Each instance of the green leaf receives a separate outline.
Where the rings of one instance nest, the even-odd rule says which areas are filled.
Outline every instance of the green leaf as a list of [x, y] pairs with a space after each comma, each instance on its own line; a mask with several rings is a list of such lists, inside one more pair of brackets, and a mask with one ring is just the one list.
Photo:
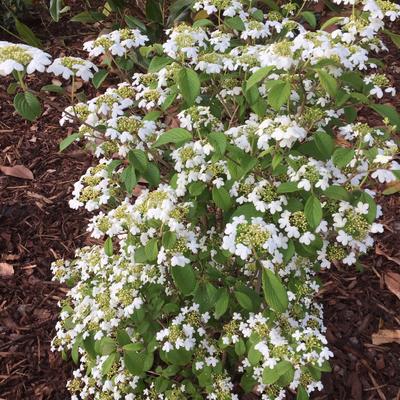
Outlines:
[[32, 122], [40, 116], [42, 112], [42, 108], [40, 103], [36, 96], [29, 92], [24, 92], [22, 93], [18, 93], [14, 98], [14, 106], [17, 112], [24, 118]]
[[234, 294], [237, 300], [241, 307], [247, 311], [254, 311], [253, 308], [254, 310], [253, 304], [251, 299], [248, 295], [244, 293], [239, 291], [235, 291]]
[[94, 86], [96, 89], [99, 88], [104, 81], [108, 75], [108, 72], [105, 70], [99, 70], [99, 71], [95, 73], [92, 79], [92, 82]]
[[126, 351], [124, 347], [124, 361], [125, 365], [129, 372], [135, 375], [139, 375], [149, 370], [154, 362], [154, 355], [152, 352], [148, 353], [144, 352], [139, 352], [127, 350]]
[[328, 27], [333, 25], [342, 20], [343, 20], [344, 17], [333, 17], [329, 19], [323, 24], [322, 25], [320, 29], [323, 30], [324, 30]]
[[160, 171], [155, 163], [149, 163], [147, 168], [145, 172], [143, 173], [143, 177], [148, 181], [151, 186], [156, 187], [159, 185], [161, 179], [160, 175]]
[[142, 172], [146, 171], [148, 167], [148, 161], [147, 156], [145, 152], [139, 149], [134, 149], [128, 152], [128, 159], [131, 165], [132, 165], [138, 170]]
[[65, 150], [68, 147], [77, 139], [80, 137], [79, 133], [74, 133], [68, 136], [60, 142], [59, 147], [59, 151], [61, 152]]
[[98, 22], [106, 18], [106, 17], [103, 13], [99, 12], [91, 11], [84, 11], [80, 13], [79, 13], [70, 19], [71, 22], [89, 23], [93, 23]]
[[139, 28], [141, 31], [146, 32], [146, 27], [141, 20], [135, 17], [128, 15], [126, 15], [124, 19], [125, 19], [125, 23], [126, 23], [128, 27], [132, 29]]
[[239, 357], [243, 356], [246, 352], [246, 346], [243, 340], [243, 339], [240, 338], [238, 342], [235, 343], [235, 352]]
[[196, 197], [200, 195], [204, 190], [206, 187], [206, 186], [203, 182], [199, 181], [195, 181], [189, 185], [189, 192], [192, 196]]
[[248, 91], [248, 90], [268, 76], [268, 74], [272, 71], [274, 67], [272, 66], [268, 66], [259, 69], [250, 76], [246, 83], [246, 91]]
[[288, 82], [278, 81], [278, 83], [274, 84], [271, 88], [268, 93], [268, 102], [272, 107], [275, 111], [279, 111], [283, 104], [285, 104], [288, 100], [290, 96], [291, 91], [290, 88], [290, 83]]
[[285, 360], [283, 360], [276, 364], [274, 368], [264, 368], [263, 375], [263, 383], [269, 385], [273, 384], [278, 381], [280, 377], [293, 370], [293, 367], [291, 363]]
[[22, 40], [26, 42], [27, 44], [33, 46], [41, 49], [42, 45], [41, 41], [40, 41], [29, 27], [21, 22], [16, 18], [14, 18], [15, 24], [16, 29]]
[[57, 85], [49, 84], [50, 85], [46, 85], [41, 88], [40, 91], [44, 91], [56, 93], [64, 93], [65, 91], [63, 87]]
[[147, 0], [145, 9], [146, 13], [146, 17], [150, 20], [158, 23], [161, 24], [163, 23], [163, 13], [161, 7], [161, 1], [155, 0]]
[[58, 22], [60, 17], [60, 12], [62, 5], [62, 0], [50, 0], [49, 10], [52, 18], [55, 22]]
[[277, 193], [281, 194], [284, 193], [289, 193], [299, 191], [298, 187], [296, 182], [284, 182], [280, 184], [277, 189]]
[[399, 114], [394, 107], [384, 104], [375, 104], [370, 106], [370, 107], [378, 113], [385, 118], [387, 118], [392, 125], [396, 126], [396, 131], [400, 131], [400, 116]]
[[214, 202], [217, 206], [218, 207], [225, 211], [229, 210], [232, 204], [232, 200], [231, 199], [228, 191], [223, 187], [217, 188], [218, 187], [213, 187], [212, 192], [212, 198]]
[[224, 315], [228, 308], [229, 302], [229, 295], [227, 290], [226, 289], [222, 289], [221, 293], [217, 300], [215, 304], [215, 310], [214, 317], [217, 319]]
[[197, 73], [193, 70], [189, 68], [182, 68], [178, 74], [178, 80], [177, 82], [179, 90], [188, 106], [193, 105], [196, 99], [200, 93], [200, 80]]
[[317, 21], [314, 13], [309, 11], [303, 11], [301, 14], [304, 19], [311, 27], [315, 29], [316, 27]]
[[326, 160], [330, 158], [334, 151], [335, 146], [334, 139], [328, 134], [324, 132], [319, 132], [314, 135], [314, 140], [317, 148], [321, 154], [324, 158]]
[[334, 152], [332, 156], [332, 160], [335, 165], [339, 168], [343, 168], [346, 167], [353, 158], [355, 154], [354, 150], [350, 148], [338, 147]]
[[303, 386], [299, 386], [297, 389], [297, 393], [296, 400], [309, 400], [309, 396], [307, 391], [306, 390]]
[[181, 291], [183, 295], [187, 296], [193, 292], [196, 286], [196, 276], [193, 269], [189, 264], [183, 267], [179, 266], [175, 266], [171, 268], [171, 273], [176, 286]]
[[99, 340], [100, 341], [95, 341], [94, 348], [97, 354], [100, 355], [107, 355], [113, 353], [116, 348], [116, 343], [114, 339], [106, 336]]
[[262, 273], [262, 281], [265, 300], [272, 309], [279, 313], [283, 313], [287, 309], [288, 305], [288, 298], [286, 290], [283, 285], [281, 281], [272, 271], [268, 269], [264, 269]]
[[400, 35], [392, 32], [386, 29], [384, 29], [383, 32], [387, 35], [389, 36], [392, 41], [396, 46], [396, 47], [400, 48]]
[[119, 354], [117, 353], [111, 353], [107, 358], [102, 365], [102, 369], [101, 370], [103, 376], [108, 374], [114, 364], [119, 358]]
[[121, 175], [121, 178], [123, 182], [128, 193], [129, 194], [131, 194], [133, 190], [137, 183], [137, 180], [134, 166], [130, 164], [123, 171]]
[[109, 256], [109, 257], [113, 255], [113, 245], [112, 238], [110, 237], [108, 237], [104, 243], [104, 250], [106, 255]]
[[153, 238], [146, 243], [145, 248], [145, 253], [148, 261], [153, 261], [157, 259], [158, 253], [158, 240], [157, 238]]
[[305, 205], [304, 211], [306, 219], [311, 227], [311, 228], [315, 229], [319, 224], [321, 222], [323, 213], [322, 214], [322, 209], [320, 201], [313, 195], [310, 195]]
[[321, 84], [321, 85], [331, 97], [335, 97], [337, 92], [338, 86], [335, 78], [330, 75], [329, 73], [324, 70], [321, 69], [317, 71], [318, 77]]
[[165, 56], [157, 56], [153, 57], [149, 65], [148, 69], [148, 73], [155, 73], [159, 71], [163, 68], [170, 64], [174, 61], [172, 58]]
[[180, 128], [172, 128], [166, 132], [161, 135], [157, 140], [153, 147], [159, 147], [165, 144], [172, 143], [182, 143], [191, 139], [192, 139], [192, 134], [188, 131], [186, 129]]
[[234, 30], [241, 31], [245, 30], [245, 26], [242, 20], [239, 16], [234, 16], [236, 17], [226, 18], [224, 20], [224, 24], [230, 28]]
[[343, 187], [338, 185], [333, 185], [329, 187], [323, 192], [326, 197], [336, 200], [339, 200], [350, 201], [351, 197], [347, 190]]
[[225, 134], [221, 132], [211, 132], [208, 136], [208, 138], [210, 142], [216, 151], [217, 152], [222, 156], [225, 152], [227, 144], [227, 138]]

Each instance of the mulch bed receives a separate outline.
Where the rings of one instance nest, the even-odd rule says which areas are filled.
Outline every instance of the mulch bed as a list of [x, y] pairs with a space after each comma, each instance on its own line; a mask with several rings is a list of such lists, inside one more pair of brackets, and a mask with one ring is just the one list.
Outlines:
[[[51, 281], [50, 264], [54, 259], [62, 257], [71, 258], [75, 249], [88, 243], [85, 231], [88, 215], [84, 212], [69, 209], [68, 204], [73, 184], [89, 166], [91, 161], [89, 155], [75, 144], [64, 153], [58, 153], [58, 144], [69, 132], [58, 125], [59, 113], [52, 105], [52, 101], [47, 102], [44, 116], [33, 124], [25, 122], [15, 114], [3, 80], [0, 86], [0, 165], [24, 165], [34, 174], [34, 180], [26, 180], [0, 175], [0, 261], [13, 266], [14, 272], [10, 279], [0, 278], [0, 399], [11, 400], [56, 400], [69, 398], [64, 386], [71, 374], [72, 364], [61, 360], [59, 354], [50, 352], [50, 342], [55, 333], [55, 326], [58, 316], [58, 303], [65, 295], [66, 289]], [[318, 298], [324, 305], [329, 345], [335, 355], [332, 373], [323, 375], [325, 390], [312, 396], [317, 400], [400, 400], [400, 344], [372, 345], [371, 335], [381, 329], [400, 329], [400, 300], [386, 288], [383, 278], [387, 271], [400, 272], [400, 196], [381, 197], [384, 214], [385, 233], [377, 236], [377, 250], [363, 259], [363, 271], [338, 266], [320, 274], [325, 284]], [[59, 53], [68, 47], [69, 54], [77, 54], [81, 44], [72, 37], [60, 39], [67, 34], [64, 24], [62, 34], [52, 31], [51, 54]], [[390, 44], [390, 51], [383, 60], [400, 94], [400, 52]], [[34, 81], [33, 85], [39, 88], [47, 82]], [[395, 104], [400, 110], [400, 98], [396, 97]], [[364, 113], [365, 118], [371, 122], [371, 113]], [[58, 109], [66, 105], [57, 99]]]

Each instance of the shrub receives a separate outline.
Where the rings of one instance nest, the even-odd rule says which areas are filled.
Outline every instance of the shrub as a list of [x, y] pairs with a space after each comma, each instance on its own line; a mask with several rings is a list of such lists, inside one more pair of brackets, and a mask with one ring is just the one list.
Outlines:
[[[143, 32], [125, 29], [102, 35], [84, 46], [93, 57], [104, 56], [106, 65], [118, 67], [121, 78], [133, 67], [133, 61], [141, 57], [147, 65], [147, 73], [135, 73], [132, 80], [108, 89], [99, 97], [69, 106], [62, 115], [61, 125], [80, 120], [79, 130], [60, 144], [63, 149], [77, 139], [91, 147], [98, 160], [75, 185], [70, 207], [96, 211], [87, 230], [102, 243], [78, 249], [75, 260], [59, 260], [53, 264], [54, 278], [72, 287], [62, 306], [53, 348], [71, 356], [78, 367], [68, 385], [75, 399], [237, 399], [250, 390], [264, 399], [283, 399], [286, 390], [297, 391], [298, 400], [307, 399], [312, 390], [321, 389], [321, 373], [329, 370], [329, 359], [333, 356], [326, 343], [322, 306], [313, 299], [320, 286], [317, 272], [339, 262], [352, 266], [373, 244], [372, 234], [384, 230], [376, 220], [383, 213], [376, 203], [376, 183], [390, 183], [399, 178], [400, 167], [394, 159], [398, 149], [393, 134], [400, 125], [400, 118], [393, 107], [375, 102], [385, 94], [395, 95], [389, 79], [379, 71], [379, 61], [368, 56], [370, 51], [379, 52], [387, 49], [378, 35], [384, 28], [384, 20], [400, 17], [400, 7], [386, 0], [357, 2], [348, 17], [334, 17], [318, 29], [314, 13], [291, 2], [269, 10], [242, 2], [205, 0], [195, 3], [196, 16], [193, 24], [180, 23], [168, 30], [165, 43], [149, 45]], [[49, 70], [68, 78], [90, 80], [99, 88], [108, 75], [86, 60], [68, 57], [56, 60]], [[24, 102], [25, 111], [30, 109], [24, 73], [32, 72], [32, 50], [1, 44], [0, 61], [14, 55]], [[383, 124], [373, 127], [356, 120], [361, 105], [383, 116]], [[46, 56], [40, 53], [41, 65], [47, 64]], [[323, 29], [336, 24], [331, 33]]]

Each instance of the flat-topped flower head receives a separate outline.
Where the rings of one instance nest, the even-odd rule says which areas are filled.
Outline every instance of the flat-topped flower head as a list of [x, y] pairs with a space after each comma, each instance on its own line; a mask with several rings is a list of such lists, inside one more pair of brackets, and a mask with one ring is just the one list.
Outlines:
[[44, 72], [47, 65], [51, 64], [51, 56], [41, 50], [34, 47], [22, 44], [15, 44], [4, 41], [0, 41], [0, 76], [5, 76], [10, 75], [13, 71], [22, 72], [29, 74], [31, 74], [36, 71], [40, 72]]
[[72, 77], [80, 77], [83, 81], [87, 81], [93, 77], [95, 72], [99, 71], [98, 70], [97, 66], [91, 62], [77, 57], [62, 57], [54, 60], [52, 64], [47, 68], [47, 71], [56, 75], [61, 75], [65, 79], [69, 79]]

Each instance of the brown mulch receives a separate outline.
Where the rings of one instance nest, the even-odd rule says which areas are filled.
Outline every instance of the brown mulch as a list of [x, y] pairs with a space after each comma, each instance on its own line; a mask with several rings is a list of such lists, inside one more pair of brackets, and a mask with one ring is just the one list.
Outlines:
[[[64, 153], [58, 153], [58, 144], [70, 131], [58, 126], [59, 112], [52, 106], [56, 100], [57, 108], [67, 105], [54, 98], [47, 102], [44, 116], [33, 124], [25, 122], [15, 114], [3, 80], [0, 84], [0, 166], [23, 165], [33, 173], [34, 179], [19, 179], [0, 174], [0, 263], [7, 264], [11, 277], [0, 277], [0, 400], [56, 400], [69, 398], [65, 385], [71, 374], [71, 363], [62, 361], [59, 355], [50, 351], [50, 341], [54, 335], [58, 312], [57, 303], [65, 296], [66, 290], [51, 281], [50, 264], [54, 259], [62, 257], [71, 258], [76, 248], [86, 244], [85, 230], [88, 216], [83, 212], [69, 209], [68, 204], [73, 184], [91, 163], [90, 157], [78, 146], [73, 145]], [[322, 274], [324, 286], [318, 298], [324, 305], [329, 345], [335, 356], [332, 362], [334, 372], [323, 375], [324, 391], [313, 395], [315, 400], [400, 400], [400, 344], [373, 345], [371, 335], [381, 329], [400, 329], [400, 300], [385, 286], [384, 277], [387, 272], [400, 272], [400, 196], [381, 197], [384, 215], [385, 232], [377, 237], [377, 251], [363, 258], [363, 271], [338, 266]], [[66, 50], [70, 54], [77, 54], [81, 44], [74, 41], [80, 35], [75, 25], [70, 31], [55, 32], [53, 25], [48, 28], [52, 37], [51, 54], [59, 54]], [[390, 44], [390, 52], [383, 57], [388, 71], [400, 94], [400, 52]], [[365, 112], [364, 117], [373, 123], [374, 116]], [[47, 82], [33, 81], [33, 85], [38, 88]], [[400, 96], [392, 102], [400, 110]]]

